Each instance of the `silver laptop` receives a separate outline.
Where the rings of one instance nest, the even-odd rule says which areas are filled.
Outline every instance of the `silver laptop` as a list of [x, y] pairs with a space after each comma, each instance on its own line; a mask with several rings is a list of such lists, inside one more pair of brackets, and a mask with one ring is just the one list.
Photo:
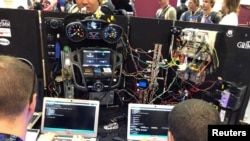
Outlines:
[[40, 133], [40, 129], [27, 129], [26, 134], [26, 135], [25, 139], [26, 137], [25, 141], [37, 141], [37, 139]]
[[128, 112], [127, 133], [127, 140], [130, 141], [137, 141], [141, 140], [152, 141], [167, 141], [168, 139], [168, 128], [169, 130], [168, 123], [168, 116], [169, 112], [173, 109], [174, 106], [170, 105], [161, 105], [143, 104], [129, 103], [128, 108]]
[[34, 112], [34, 113], [27, 127], [27, 129], [32, 129], [34, 126], [38, 121], [41, 117], [42, 113], [43, 112]]
[[70, 140], [73, 136], [74, 135], [81, 135], [87, 140], [95, 141], [97, 138], [98, 124], [100, 103], [100, 101], [90, 100], [72, 99], [62, 98], [44, 97], [43, 104], [42, 116], [41, 127], [41, 133], [53, 132], [59, 135], [56, 140], [62, 139], [66, 140]]

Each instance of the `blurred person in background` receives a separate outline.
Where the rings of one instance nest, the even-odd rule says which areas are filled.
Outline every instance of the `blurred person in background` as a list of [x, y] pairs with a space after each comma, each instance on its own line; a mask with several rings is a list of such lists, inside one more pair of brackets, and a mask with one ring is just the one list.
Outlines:
[[220, 22], [218, 23], [224, 25], [229, 25], [238, 26], [238, 15], [240, 8], [240, 0], [223, 0], [222, 5], [222, 12], [223, 16]]
[[114, 6], [111, 1], [112, 0], [76, 0], [76, 4], [71, 7], [68, 12], [69, 13], [77, 13], [90, 14], [94, 14], [109, 15], [113, 14], [114, 10], [115, 10]]
[[17, 9], [32, 9], [32, 0], [0, 0], [0, 8], [4, 8]]
[[68, 13], [70, 8], [76, 3], [72, 0], [67, 0], [65, 6], [65, 12]]
[[169, 4], [169, 0], [158, 0], [158, 2], [160, 6], [160, 7], [156, 12], [156, 18], [159, 19], [172, 20], [176, 20], [177, 18], [176, 9], [172, 6]]
[[203, 14], [201, 21], [201, 23], [214, 24], [218, 24], [220, 22], [221, 18], [221, 16], [219, 12], [213, 11], [213, 7], [215, 4], [216, 0], [203, 0], [203, 3], [202, 8], [204, 13]]
[[116, 9], [123, 9], [130, 12], [133, 12], [133, 8], [132, 5], [133, 5], [135, 0], [112, 0], [113, 4], [114, 4]]
[[182, 14], [183, 13], [187, 11], [188, 9], [187, 5], [186, 4], [186, 0], [180, 0], [180, 6], [179, 4], [176, 8], [177, 16], [177, 20], [179, 20]]
[[58, 1], [56, 0], [42, 0], [41, 5], [42, 3], [42, 10], [45, 11], [50, 11], [48, 12], [56, 11], [57, 7], [57, 5]]
[[66, 3], [65, 0], [58, 0], [57, 5], [57, 11], [60, 12], [65, 12], [65, 7]]
[[181, 21], [194, 22], [201, 22], [201, 19], [203, 15], [203, 11], [200, 7], [200, 5], [199, 0], [188, 0], [188, 11], [184, 12], [181, 16], [179, 20]]

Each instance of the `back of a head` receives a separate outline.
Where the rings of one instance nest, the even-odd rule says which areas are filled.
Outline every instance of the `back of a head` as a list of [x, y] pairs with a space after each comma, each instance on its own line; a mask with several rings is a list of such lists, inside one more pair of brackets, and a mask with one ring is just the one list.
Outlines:
[[186, 0], [180, 0], [181, 3], [186, 3]]
[[216, 108], [207, 102], [199, 99], [190, 99], [179, 103], [176, 105], [169, 115], [168, 122], [169, 120], [169, 129], [173, 135], [175, 141], [207, 141], [208, 127], [208, 125], [213, 125], [220, 124], [220, 121], [219, 112], [215, 109]]
[[0, 108], [0, 116], [8, 115], [9, 116], [13, 116], [20, 114], [28, 103], [30, 102], [31, 94], [33, 94], [35, 90], [35, 74], [33, 69], [26, 63], [15, 57], [10, 56], [0, 55]]
[[240, 5], [240, 0], [225, 0], [226, 7], [228, 8], [227, 14], [228, 12], [228, 14], [232, 12], [239, 13]]

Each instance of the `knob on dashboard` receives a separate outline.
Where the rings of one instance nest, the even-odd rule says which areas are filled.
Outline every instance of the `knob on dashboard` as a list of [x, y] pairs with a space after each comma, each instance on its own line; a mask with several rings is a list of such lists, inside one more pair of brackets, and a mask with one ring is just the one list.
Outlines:
[[94, 83], [93, 88], [95, 91], [99, 92], [103, 90], [103, 86], [104, 87], [102, 82], [98, 81]]

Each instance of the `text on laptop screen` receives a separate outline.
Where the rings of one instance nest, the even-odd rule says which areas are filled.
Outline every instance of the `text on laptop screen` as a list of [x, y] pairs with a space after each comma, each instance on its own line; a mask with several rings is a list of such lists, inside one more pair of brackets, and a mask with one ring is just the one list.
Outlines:
[[65, 130], [69, 131], [78, 132], [94, 132], [95, 116], [96, 110], [96, 106], [93, 104], [92, 106], [88, 104], [77, 103], [61, 102], [47, 101], [45, 110], [44, 130], [52, 130], [50, 131], [59, 130], [65, 132]]
[[[168, 129], [168, 115], [171, 110], [172, 110], [172, 105], [168, 108], [163, 108], [153, 107], [153, 105], [149, 106], [145, 106], [145, 104], [138, 104], [143, 106], [137, 106], [139, 105], [134, 106], [130, 106], [129, 111], [130, 109], [128, 118], [131, 118], [127, 121], [131, 123], [128, 123], [128, 138], [135, 139], [154, 139], [152, 138], [159, 139], [167, 139]], [[163, 107], [165, 106], [160, 106]]]

